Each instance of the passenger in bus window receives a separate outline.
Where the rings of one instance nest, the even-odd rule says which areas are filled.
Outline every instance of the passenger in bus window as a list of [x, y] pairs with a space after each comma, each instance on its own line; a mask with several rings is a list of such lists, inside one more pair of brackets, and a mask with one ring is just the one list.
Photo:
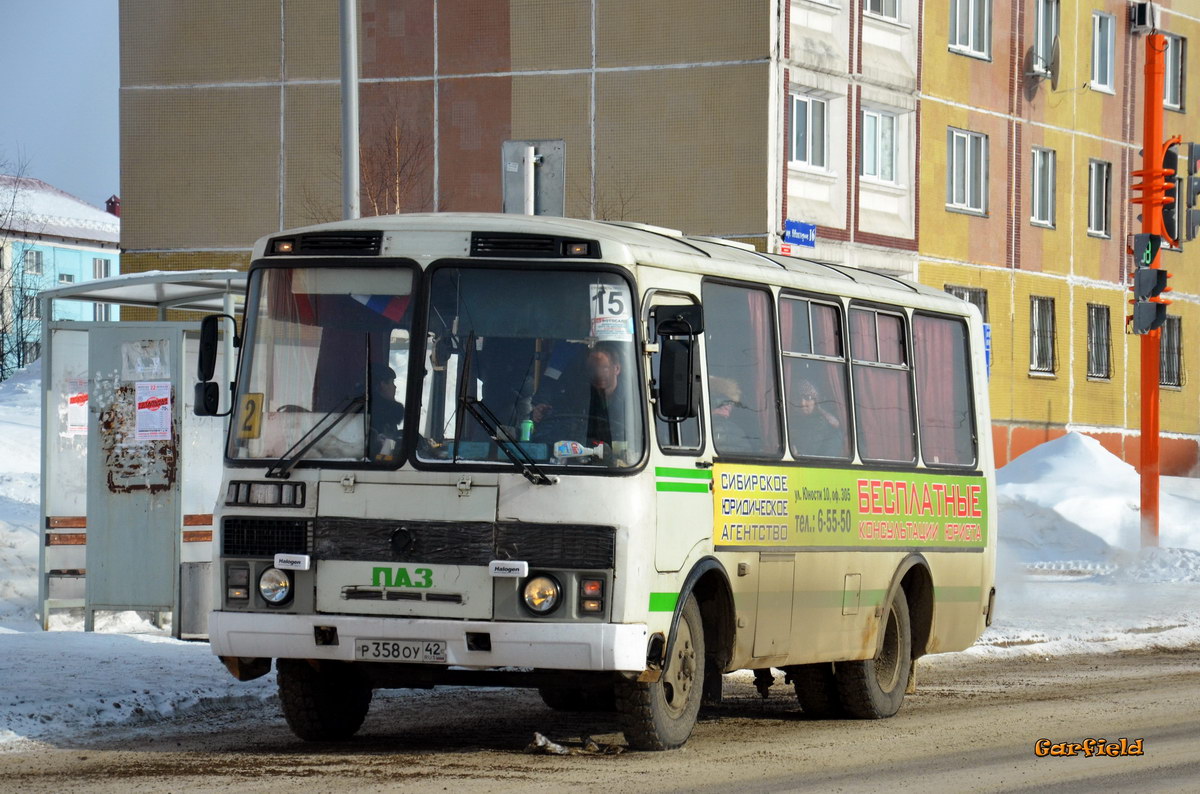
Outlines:
[[747, 424], [750, 420], [749, 413], [741, 401], [742, 394], [739, 384], [734, 379], [718, 376], [710, 376], [709, 380], [714, 447], [719, 453], [730, 454], [742, 453], [754, 451], [755, 445], [752, 434], [747, 430]]
[[371, 397], [370, 416], [371, 439], [373, 456], [377, 459], [390, 459], [399, 440], [404, 417], [404, 406], [396, 397], [396, 372], [390, 367], [385, 367], [373, 386]]
[[845, 454], [844, 434], [839, 419], [821, 405], [820, 394], [810, 380], [800, 380], [794, 392], [796, 403], [789, 407], [789, 421], [791, 425], [791, 437], [795, 440], [799, 453], [806, 456], [839, 457]]

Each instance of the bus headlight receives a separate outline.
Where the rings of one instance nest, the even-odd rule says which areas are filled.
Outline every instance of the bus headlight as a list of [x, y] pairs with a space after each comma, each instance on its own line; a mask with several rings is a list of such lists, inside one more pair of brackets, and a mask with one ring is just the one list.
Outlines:
[[292, 585], [289, 574], [274, 567], [267, 569], [261, 574], [258, 585], [260, 594], [269, 604], [278, 605], [286, 603], [292, 596]]
[[561, 588], [559, 584], [553, 577], [546, 575], [540, 575], [532, 578], [526, 582], [523, 593], [525, 606], [533, 613], [539, 615], [545, 615], [551, 613], [558, 605], [561, 599]]

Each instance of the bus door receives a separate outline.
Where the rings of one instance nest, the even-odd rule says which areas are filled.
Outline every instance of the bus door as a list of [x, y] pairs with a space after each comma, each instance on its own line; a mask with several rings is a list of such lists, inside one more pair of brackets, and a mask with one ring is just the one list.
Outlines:
[[[695, 396], [697, 408], [695, 416], [680, 422], [666, 422], [651, 405], [654, 417], [657, 446], [653, 455], [656, 492], [656, 539], [655, 558], [656, 570], [663, 572], [679, 571], [696, 544], [710, 540], [713, 517], [712, 466], [699, 459], [703, 446], [700, 416], [704, 414], [702, 390], [697, 386]], [[666, 307], [697, 304], [696, 297], [683, 292], [652, 290], [647, 294], [645, 302], [646, 340], [658, 341], [657, 324]], [[652, 355], [650, 377], [659, 382], [659, 355]], [[698, 348], [695, 353], [696, 367], [704, 357]], [[699, 335], [694, 344], [700, 345]]]

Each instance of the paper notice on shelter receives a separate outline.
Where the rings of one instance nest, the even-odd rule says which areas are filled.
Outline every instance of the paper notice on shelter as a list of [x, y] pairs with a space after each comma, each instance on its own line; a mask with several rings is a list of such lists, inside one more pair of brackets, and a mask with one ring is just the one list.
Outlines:
[[82, 378], [70, 378], [65, 381], [66, 401], [66, 429], [65, 434], [69, 436], [86, 435], [87, 431], [88, 389], [87, 380]]
[[171, 371], [168, 339], [148, 339], [134, 342], [126, 342], [122, 344], [122, 380], [133, 381], [164, 380], [171, 378]]
[[171, 382], [136, 382], [136, 441], [170, 440], [172, 419]]

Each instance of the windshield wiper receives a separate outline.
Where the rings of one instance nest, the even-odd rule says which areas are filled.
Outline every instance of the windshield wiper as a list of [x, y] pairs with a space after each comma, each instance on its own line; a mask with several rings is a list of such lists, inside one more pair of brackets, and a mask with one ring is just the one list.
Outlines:
[[548, 475], [541, 470], [528, 453], [504, 428], [497, 417], [487, 406], [472, 395], [468, 386], [475, 343], [475, 337], [473, 331], [468, 337], [459, 381], [458, 412], [458, 422], [455, 435], [454, 460], [457, 462], [462, 432], [462, 411], [469, 413], [483, 428], [490, 438], [530, 482], [537, 485], [551, 485], [557, 483], [557, 478]]
[[[266, 478], [288, 478], [290, 471], [309, 450], [337, 426], [344, 417], [358, 411], [350, 410], [361, 408], [365, 402], [365, 395], [356, 395], [349, 398], [326, 414], [297, 440], [265, 473]], [[337, 415], [332, 421], [322, 427], [329, 419]]]

